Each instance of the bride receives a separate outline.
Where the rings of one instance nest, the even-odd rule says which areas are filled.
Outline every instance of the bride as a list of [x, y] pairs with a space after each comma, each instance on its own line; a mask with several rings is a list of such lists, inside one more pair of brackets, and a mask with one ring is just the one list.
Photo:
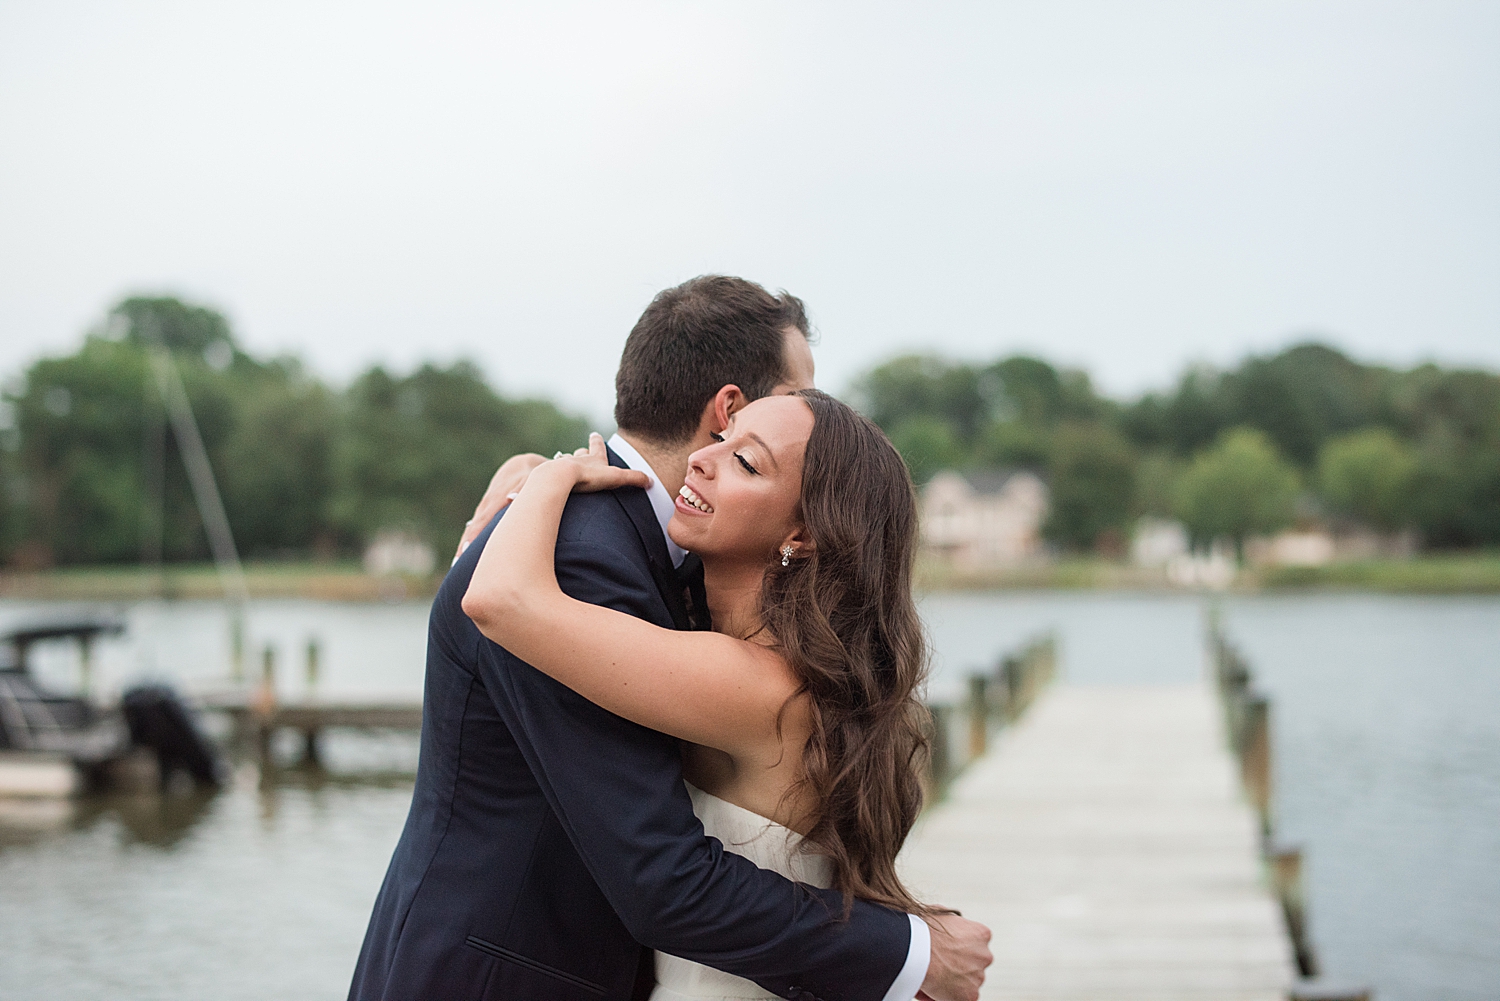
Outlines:
[[[602, 439], [592, 434], [589, 448], [536, 466], [490, 537], [462, 603], [484, 636], [619, 717], [680, 737], [695, 812], [725, 848], [798, 880], [858, 897], [918, 915], [935, 914], [902, 886], [894, 861], [922, 805], [916, 766], [925, 712], [915, 696], [925, 672], [926, 650], [910, 587], [917, 515], [912, 484], [900, 456], [877, 426], [825, 393], [806, 390], [757, 400], [735, 414], [714, 444], [693, 453], [668, 531], [673, 541], [701, 557], [713, 631], [674, 631], [564, 595], [554, 575], [553, 556], [562, 510], [570, 492], [649, 486], [646, 473], [609, 466]], [[773, 997], [752, 982], [658, 952], [654, 1001]]]

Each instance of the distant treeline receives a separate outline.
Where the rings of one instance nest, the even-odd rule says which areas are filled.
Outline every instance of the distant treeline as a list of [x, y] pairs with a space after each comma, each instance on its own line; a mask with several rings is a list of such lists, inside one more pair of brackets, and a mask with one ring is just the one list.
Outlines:
[[[294, 358], [259, 360], [243, 352], [221, 314], [174, 299], [131, 298], [120, 303], [74, 355], [38, 360], [6, 394], [0, 412], [0, 560], [14, 566], [206, 559], [208, 541], [149, 366], [150, 343], [169, 349], [181, 373], [240, 551], [250, 557], [352, 556], [382, 528], [406, 529], [446, 551], [499, 462], [518, 451], [550, 452], [582, 443], [588, 424], [543, 400], [510, 400], [494, 392], [474, 365], [424, 366], [404, 377], [373, 367], [340, 392], [315, 378]], [[1143, 513], [1180, 518], [1199, 543], [1272, 531], [1300, 520], [1394, 532], [1413, 529], [1428, 548], [1500, 544], [1500, 375], [1426, 365], [1405, 372], [1360, 364], [1329, 348], [1309, 343], [1220, 372], [1192, 368], [1173, 390], [1124, 403], [1098, 395], [1085, 374], [1022, 355], [977, 365], [911, 355], [878, 366], [856, 383], [853, 401], [889, 431], [921, 484], [942, 468], [1025, 467], [1043, 473], [1053, 497], [1046, 533], [1061, 549], [1118, 551]]]
[[504, 399], [471, 363], [423, 367], [404, 377], [371, 367], [341, 393], [315, 378], [294, 357], [260, 361], [243, 352], [221, 314], [169, 298], [131, 298], [120, 303], [74, 355], [37, 361], [5, 398], [0, 440], [0, 557], [14, 566], [131, 562], [142, 559], [199, 560], [209, 557], [205, 531], [149, 365], [148, 340], [158, 338], [176, 360], [241, 554], [250, 557], [355, 555], [373, 533], [387, 527], [407, 530], [431, 541], [441, 552], [452, 545], [499, 462], [519, 451], [551, 452], [583, 442], [588, 422], [545, 401]]
[[890, 433], [920, 483], [941, 468], [1025, 467], [1041, 472], [1050, 484], [1053, 505], [1045, 533], [1063, 549], [1118, 549], [1141, 514], [1182, 519], [1197, 544], [1274, 531], [1301, 521], [1393, 533], [1411, 529], [1430, 549], [1500, 544], [1500, 376], [1487, 371], [1446, 369], [1430, 364], [1403, 371], [1359, 363], [1322, 344], [1303, 344], [1269, 357], [1251, 357], [1229, 372], [1191, 368], [1172, 390], [1124, 403], [1099, 396], [1083, 372], [1060, 370], [1036, 358], [1014, 356], [986, 364], [963, 364], [922, 356], [900, 357], [869, 372], [857, 385], [857, 403]]

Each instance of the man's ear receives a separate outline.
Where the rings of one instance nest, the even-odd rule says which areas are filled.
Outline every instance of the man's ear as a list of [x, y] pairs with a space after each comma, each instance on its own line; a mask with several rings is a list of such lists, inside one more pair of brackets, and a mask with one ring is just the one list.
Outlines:
[[745, 406], [749, 401], [737, 385], [725, 384], [715, 395], [710, 404], [713, 412], [712, 431], [720, 434], [728, 427], [730, 416]]

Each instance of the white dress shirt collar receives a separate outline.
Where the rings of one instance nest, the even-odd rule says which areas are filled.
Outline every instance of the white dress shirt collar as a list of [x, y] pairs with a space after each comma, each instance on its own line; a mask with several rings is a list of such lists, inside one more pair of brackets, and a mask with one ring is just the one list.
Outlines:
[[631, 444], [616, 433], [608, 440], [608, 446], [632, 469], [646, 473], [651, 479], [651, 484], [646, 493], [658, 521], [674, 567], [680, 567], [686, 555], [686, 551], [676, 544], [667, 533], [667, 526], [675, 511], [674, 500], [666, 491], [659, 478], [649, 464]]

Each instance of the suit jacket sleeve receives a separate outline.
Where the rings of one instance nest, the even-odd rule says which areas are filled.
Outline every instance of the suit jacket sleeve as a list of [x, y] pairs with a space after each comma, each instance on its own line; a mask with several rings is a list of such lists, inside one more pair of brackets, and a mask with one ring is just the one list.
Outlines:
[[[578, 853], [633, 937], [646, 946], [742, 976], [785, 998], [882, 999], [905, 963], [911, 932], [907, 915], [858, 900], [848, 922], [843, 921], [841, 895], [798, 884], [722, 849], [719, 842], [706, 836], [683, 785], [678, 741], [601, 709], [481, 636], [477, 659], [482, 679]], [[610, 547], [588, 542], [563, 542], [558, 545], [556, 565], [560, 585], [571, 596], [656, 621], [661, 619], [662, 601], [646, 569]]]

